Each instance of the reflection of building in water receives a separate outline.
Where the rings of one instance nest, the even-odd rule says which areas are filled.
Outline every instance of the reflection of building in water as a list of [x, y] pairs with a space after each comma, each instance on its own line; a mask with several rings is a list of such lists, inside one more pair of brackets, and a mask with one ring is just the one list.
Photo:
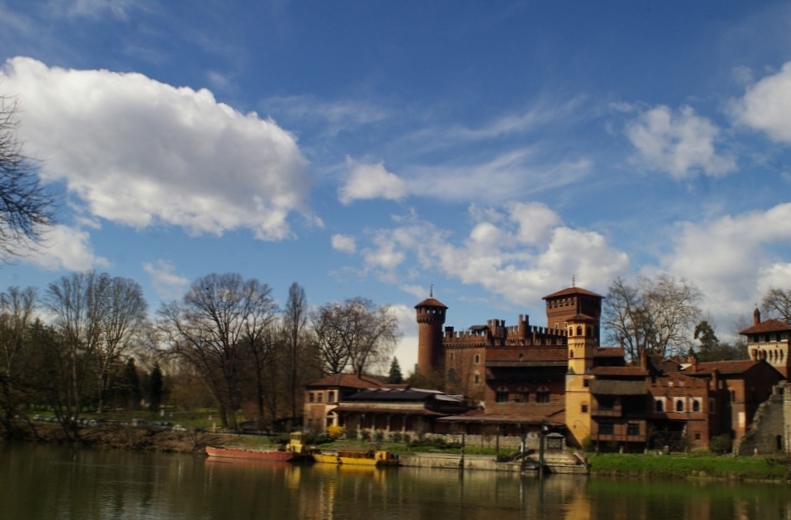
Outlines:
[[788, 343], [791, 327], [761, 325], [759, 315], [753, 328], [743, 331], [752, 347], [750, 360], [699, 363], [694, 359], [644, 357], [627, 362], [623, 348], [600, 346], [602, 296], [575, 286], [545, 296], [547, 326], [532, 326], [528, 315], [519, 315], [516, 325], [508, 326], [504, 320], [491, 319], [462, 331], [444, 325], [450, 308], [432, 295], [415, 306], [418, 325], [418, 375], [424, 382], [441, 384], [443, 392], [387, 385], [376, 379], [339, 374], [306, 386], [305, 429], [325, 432], [327, 425], [338, 425], [371, 436], [435, 433], [465, 434], [469, 442], [496, 440], [504, 446], [515, 447], [524, 435], [529, 441], [549, 431], [563, 434], [569, 443], [578, 446], [590, 439], [596, 446], [638, 450], [648, 447], [707, 448], [712, 437], [723, 435], [736, 438], [747, 432], [759, 405], [771, 395], [772, 386], [782, 379], [780, 361], [788, 362]]

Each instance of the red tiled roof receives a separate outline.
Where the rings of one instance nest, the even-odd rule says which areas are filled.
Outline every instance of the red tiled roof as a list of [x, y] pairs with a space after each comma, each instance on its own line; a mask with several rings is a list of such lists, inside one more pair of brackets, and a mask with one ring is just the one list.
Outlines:
[[635, 366], [621, 367], [608, 367], [596, 367], [591, 370], [591, 374], [598, 376], [621, 377], [643, 377], [649, 375], [648, 371], [640, 367]]
[[373, 378], [365, 376], [360, 377], [354, 374], [336, 374], [308, 383], [306, 387], [326, 387], [330, 386], [363, 389], [385, 387], [390, 386], [385, 383]]
[[716, 370], [721, 374], [726, 375], [734, 375], [743, 373], [755, 366], [759, 362], [751, 360], [730, 360], [728, 361], [702, 362], [698, 364], [698, 371], [694, 373], [706, 372], [710, 373]]
[[464, 414], [445, 417], [438, 420], [442, 422], [458, 422], [481, 423], [504, 424], [534, 424], [565, 425], [565, 406], [562, 404], [555, 405], [549, 404], [526, 404], [524, 410], [520, 409], [520, 414], [489, 414], [482, 410], [474, 410]]
[[552, 298], [572, 295], [577, 294], [595, 297], [603, 299], [604, 297], [600, 295], [590, 291], [577, 287], [570, 287], [543, 297], [542, 299], [546, 300]]
[[503, 348], [490, 348], [486, 350], [486, 362], [493, 361], [563, 361], [567, 360], [568, 355], [564, 346], [532, 346], [534, 347], [516, 348], [505, 347]]
[[625, 350], [621, 347], [598, 347], [594, 353], [594, 357], [625, 357]]
[[772, 332], [791, 331], [791, 325], [781, 320], [775, 319], [769, 319], [739, 332], [741, 335]]
[[449, 308], [438, 300], [432, 297], [430, 297], [417, 304], [414, 308], [421, 307], [440, 307], [445, 309]]

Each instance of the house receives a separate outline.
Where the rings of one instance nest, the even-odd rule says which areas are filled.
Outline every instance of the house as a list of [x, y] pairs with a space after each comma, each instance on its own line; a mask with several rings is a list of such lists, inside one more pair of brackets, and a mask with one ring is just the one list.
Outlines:
[[339, 405], [352, 395], [367, 389], [388, 387], [387, 384], [375, 378], [353, 374], [337, 374], [308, 383], [305, 388], [304, 417], [303, 429], [308, 432], [323, 433], [327, 432], [327, 427], [340, 425], [340, 418], [336, 411]]

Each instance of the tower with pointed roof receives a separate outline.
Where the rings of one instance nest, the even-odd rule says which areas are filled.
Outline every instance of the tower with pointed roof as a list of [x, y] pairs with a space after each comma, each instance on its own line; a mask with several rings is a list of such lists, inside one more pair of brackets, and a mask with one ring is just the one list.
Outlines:
[[443, 326], [445, 322], [447, 307], [433, 296], [433, 287], [429, 297], [415, 306], [418, 325], [418, 357], [417, 372], [427, 377], [442, 370], [444, 362], [443, 333]]

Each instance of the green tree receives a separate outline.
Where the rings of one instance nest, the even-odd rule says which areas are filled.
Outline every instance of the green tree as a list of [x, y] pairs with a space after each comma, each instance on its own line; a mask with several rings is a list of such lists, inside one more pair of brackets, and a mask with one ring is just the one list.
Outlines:
[[399, 363], [396, 357], [393, 357], [390, 367], [388, 379], [387, 383], [394, 384], [402, 384], [404, 380]]
[[149, 410], [158, 412], [164, 400], [164, 377], [160, 367], [159, 363], [155, 363], [149, 375], [148, 382], [148, 392]]

